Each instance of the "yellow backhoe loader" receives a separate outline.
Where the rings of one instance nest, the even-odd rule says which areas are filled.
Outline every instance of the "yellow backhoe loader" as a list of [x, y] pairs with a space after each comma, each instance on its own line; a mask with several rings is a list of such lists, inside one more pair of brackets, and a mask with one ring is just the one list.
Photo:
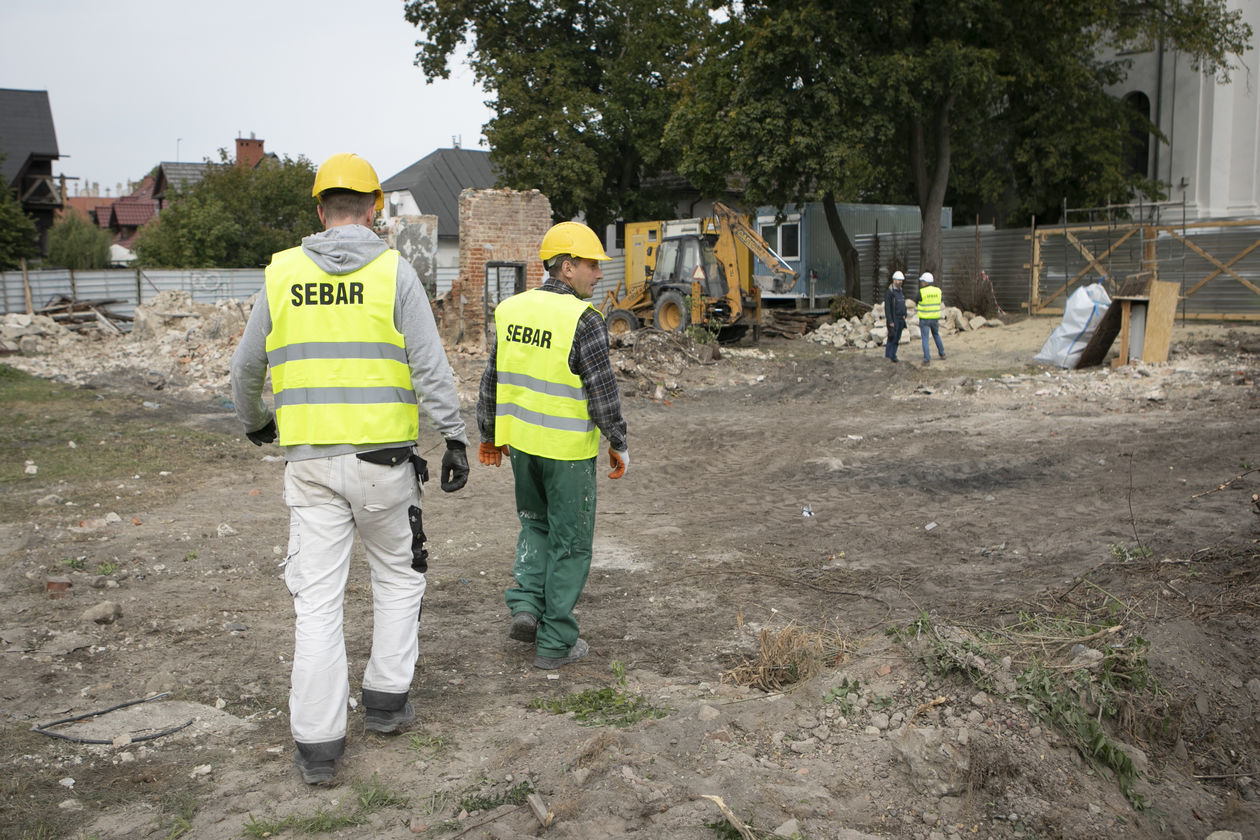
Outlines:
[[[775, 292], [787, 291], [795, 283], [799, 273], [773, 251], [741, 214], [716, 201], [713, 216], [696, 219], [627, 223], [625, 280], [607, 295], [601, 306], [610, 334], [624, 334], [645, 325], [668, 331], [681, 331], [693, 323], [711, 330], [723, 340], [736, 340], [752, 327], [755, 341], [760, 333], [762, 283]], [[768, 277], [753, 278], [754, 256], [772, 270]]]

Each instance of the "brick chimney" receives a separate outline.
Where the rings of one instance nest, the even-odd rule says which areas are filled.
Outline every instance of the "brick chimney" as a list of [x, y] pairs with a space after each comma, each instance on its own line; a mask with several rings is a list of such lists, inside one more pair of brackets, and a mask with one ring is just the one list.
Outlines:
[[236, 165], [255, 169], [264, 156], [264, 140], [256, 139], [252, 131], [248, 139], [240, 137], [236, 138]]

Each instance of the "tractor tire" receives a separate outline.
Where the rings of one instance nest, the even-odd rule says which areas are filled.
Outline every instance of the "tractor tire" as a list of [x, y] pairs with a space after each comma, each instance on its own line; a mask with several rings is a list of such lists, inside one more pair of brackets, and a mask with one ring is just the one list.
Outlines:
[[662, 293], [655, 304], [653, 318], [654, 324], [658, 329], [668, 332], [681, 332], [690, 324], [690, 313], [683, 295], [676, 291], [670, 290]]
[[641, 325], [640, 319], [632, 311], [625, 309], [613, 309], [606, 318], [606, 324], [609, 334], [615, 336], [621, 336], [638, 329]]

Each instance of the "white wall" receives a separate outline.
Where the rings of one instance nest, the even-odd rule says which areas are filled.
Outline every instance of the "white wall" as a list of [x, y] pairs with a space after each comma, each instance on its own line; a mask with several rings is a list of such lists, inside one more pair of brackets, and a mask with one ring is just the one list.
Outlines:
[[1170, 184], [1169, 201], [1185, 200], [1187, 220], [1229, 217], [1260, 217], [1260, 39], [1260, 0], [1230, 0], [1229, 7], [1243, 12], [1243, 20], [1253, 27], [1252, 49], [1244, 55], [1227, 84], [1193, 70], [1187, 57], [1174, 51], [1157, 49], [1128, 56], [1133, 64], [1127, 81], [1112, 91], [1120, 97], [1141, 90], [1150, 100], [1153, 119], [1168, 139], [1167, 144], [1152, 140], [1150, 159], [1154, 177]]

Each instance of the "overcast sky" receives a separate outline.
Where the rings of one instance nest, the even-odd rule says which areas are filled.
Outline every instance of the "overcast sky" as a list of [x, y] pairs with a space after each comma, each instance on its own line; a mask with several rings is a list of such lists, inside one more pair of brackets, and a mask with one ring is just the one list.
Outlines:
[[336, 152], [356, 152], [370, 161], [383, 181], [439, 147], [483, 148], [481, 128], [491, 115], [467, 65], [453, 62], [451, 79], [428, 85], [413, 61], [420, 32], [403, 18], [403, 0], [219, 0], [193, 3], [186, 0], [41, 0], [34, 2], [0, 0], [0, 31], [5, 33], [0, 56], [0, 87], [48, 92], [61, 157], [52, 172], [80, 178], [66, 187], [71, 197], [92, 181], [115, 196], [118, 184], [138, 180], [160, 162], [217, 160], [220, 147], [234, 154], [235, 138], [253, 135], [265, 141], [265, 151], [318, 163]]

